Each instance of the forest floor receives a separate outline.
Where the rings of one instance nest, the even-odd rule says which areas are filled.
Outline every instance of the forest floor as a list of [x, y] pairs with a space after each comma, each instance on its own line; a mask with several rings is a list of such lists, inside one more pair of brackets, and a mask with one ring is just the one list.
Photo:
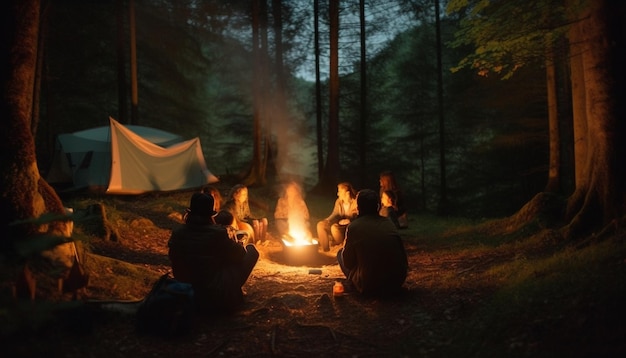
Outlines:
[[[578, 302], [576, 312], [510, 317], [494, 326], [495, 333], [484, 327], [467, 327], [468, 323], [490, 324], [488, 309], [501, 288], [502, 281], [492, 270], [529, 253], [514, 248], [492, 249], [479, 245], [470, 249], [454, 249], [454, 244], [429, 245], [414, 230], [402, 231], [410, 267], [403, 295], [382, 299], [367, 298], [350, 291], [338, 298], [331, 294], [335, 281], [346, 282], [336, 262], [337, 246], [327, 253], [319, 252], [300, 263], [284, 256], [283, 247], [274, 236], [256, 245], [262, 255], [244, 287], [245, 299], [242, 310], [230, 315], [211, 318], [197, 318], [189, 333], [179, 337], [167, 338], [138, 334], [135, 327], [135, 308], [157, 278], [170, 269], [167, 254], [167, 243], [172, 227], [180, 222], [180, 208], [160, 209], [148, 200], [120, 200], [113, 205], [120, 214], [111, 219], [120, 237], [120, 242], [93, 240], [85, 264], [90, 272], [90, 285], [80, 293], [79, 302], [87, 302], [88, 307], [97, 306], [98, 310], [79, 311], [89, 318], [66, 315], [13, 338], [8, 350], [11, 356], [90, 357], [256, 357], [410, 357], [489, 356], [563, 356], [576, 357], [599, 356], [619, 356], [626, 351], [623, 314], [616, 315], [608, 308], [592, 309], [597, 302]], [[619, 275], [623, 275], [625, 262], [621, 252], [616, 259]], [[611, 304], [623, 304], [623, 282]], [[409, 225], [420, 225], [415, 215]]]

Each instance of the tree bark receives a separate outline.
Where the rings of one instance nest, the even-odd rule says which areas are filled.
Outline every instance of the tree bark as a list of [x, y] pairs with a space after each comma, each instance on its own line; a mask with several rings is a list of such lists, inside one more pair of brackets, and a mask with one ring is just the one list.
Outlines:
[[623, 66], [626, 60], [624, 52], [624, 28], [622, 22], [624, 7], [622, 2], [606, 0], [589, 1], [587, 12], [582, 16], [581, 31], [583, 37], [581, 54], [585, 80], [585, 104], [588, 133], [588, 152], [585, 158], [583, 176], [569, 199], [565, 218], [572, 219], [564, 229], [564, 236], [569, 238], [606, 225], [623, 216], [626, 210], [626, 166], [622, 163], [626, 153], [626, 124], [624, 120], [624, 109], [620, 102], [623, 98], [625, 76]]
[[126, 66], [126, 48], [124, 18], [125, 11], [124, 0], [116, 0], [116, 27], [117, 31], [116, 36], [117, 73], [118, 89], [118, 116], [117, 120], [121, 123], [128, 123], [127, 114], [127, 91], [126, 74], [125, 70]]
[[36, 160], [34, 139], [31, 129], [32, 108], [37, 56], [39, 23], [39, 0], [11, 0], [2, 3], [2, 19], [3, 26], [1, 50], [2, 91], [0, 131], [0, 147], [4, 155], [0, 165], [0, 172], [2, 176], [0, 201], [2, 229], [2, 248], [10, 249], [14, 240], [36, 233], [39, 228], [33, 225], [24, 225], [10, 226], [10, 222], [36, 217], [44, 213], [44, 202], [38, 191], [39, 174]]
[[447, 215], [449, 212], [449, 204], [447, 194], [447, 169], [445, 151], [446, 153], [445, 130], [445, 123], [443, 91], [443, 77], [442, 54], [441, 31], [440, 11], [439, 6], [439, 0], [435, 0], [436, 41], [437, 65], [437, 90], [438, 112], [439, 134], [439, 142], [440, 146], [439, 150], [440, 182], [440, 192], [439, 203], [437, 211], [439, 215]]
[[545, 63], [546, 65], [546, 81], [548, 109], [549, 137], [549, 167], [547, 184], [545, 190], [547, 192], [560, 192], [560, 168], [561, 164], [560, 157], [560, 137], [558, 111], [557, 91], [556, 68], [554, 50], [551, 37], [549, 35], [546, 39], [545, 49], [546, 53]]
[[360, 184], [358, 183], [359, 187], [363, 187], [367, 182], [368, 175], [367, 162], [368, 133], [367, 126], [369, 109], [368, 111], [367, 90], [367, 76], [366, 35], [365, 6], [365, 0], [359, 0], [360, 24], [360, 77], [361, 81], [360, 86], [360, 111], [361, 115], [360, 122], [359, 159]]
[[131, 84], [131, 109], [130, 124], [139, 125], [138, 99], [138, 80], [137, 67], [136, 34], [135, 7], [134, 0], [129, 0], [129, 19], [130, 41], [130, 62]]
[[[62, 202], [52, 187], [40, 176], [36, 158], [34, 136], [31, 130], [31, 122], [35, 84], [39, 30], [40, 2], [36, 0], [14, 0], [3, 2], [0, 9], [2, 13], [2, 22], [5, 27], [0, 42], [0, 66], [2, 73], [0, 80], [3, 89], [0, 113], [3, 119], [0, 123], [0, 148], [5, 155], [0, 163], [1, 183], [0, 188], [1, 228], [0, 251], [10, 257], [14, 258], [16, 264], [23, 264], [26, 258], [17, 255], [14, 244], [23, 239], [43, 233], [67, 237], [71, 235], [70, 224], [63, 221], [57, 221], [50, 223], [29, 223], [14, 225], [15, 222], [38, 218], [45, 213], [66, 214]], [[58, 246], [48, 252], [54, 254], [46, 257], [55, 260], [67, 261], [67, 244], [63, 247]], [[34, 297], [32, 281], [27, 285], [30, 292], [24, 293], [30, 297]], [[19, 277], [33, 277], [29, 270], [25, 268]], [[51, 271], [43, 274], [53, 274]], [[18, 269], [19, 265], [13, 268]]]
[[581, 26], [580, 22], [576, 22], [570, 28], [568, 32], [570, 66], [570, 78], [572, 94], [572, 108], [574, 140], [574, 166], [575, 188], [583, 185], [585, 173], [585, 164], [587, 156], [587, 132], [585, 89], [585, 84], [584, 71], [582, 61], [582, 41]]
[[252, 40], [253, 72], [252, 86], [253, 92], [253, 143], [252, 162], [249, 170], [244, 176], [242, 183], [247, 186], [260, 182], [262, 178], [262, 152], [262, 128], [261, 123], [264, 112], [263, 107], [264, 106], [262, 89], [263, 69], [263, 61], [261, 57], [264, 56], [261, 46], [261, 2], [266, 0], [252, 0]]
[[276, 128], [283, 128], [290, 125], [290, 118], [286, 98], [287, 84], [284, 63], [283, 24], [282, 8], [283, 8], [282, 0], [272, 0], [272, 4], [274, 43], [274, 65], [275, 87], [273, 93], [273, 118], [267, 124], [266, 136], [267, 148], [267, 154], [266, 177], [270, 182], [274, 181], [277, 175], [281, 170], [282, 159], [281, 155], [288, 150], [286, 145], [282, 152], [278, 149], [282, 141], [278, 140], [274, 140], [282, 134], [275, 134]]
[[339, 82], [338, 59], [339, 21], [339, 0], [329, 0], [330, 36], [330, 49], [329, 70], [330, 74], [329, 81], [329, 108], [328, 131], [327, 156], [325, 169], [321, 184], [321, 188], [332, 188], [335, 184], [336, 186], [340, 168], [339, 157]]
[[315, 78], [316, 120], [316, 128], [318, 171], [318, 179], [321, 183], [323, 177], [324, 167], [323, 147], [322, 124], [322, 104], [321, 89], [320, 66], [320, 52], [319, 29], [319, 0], [314, 0], [314, 30], [315, 52]]

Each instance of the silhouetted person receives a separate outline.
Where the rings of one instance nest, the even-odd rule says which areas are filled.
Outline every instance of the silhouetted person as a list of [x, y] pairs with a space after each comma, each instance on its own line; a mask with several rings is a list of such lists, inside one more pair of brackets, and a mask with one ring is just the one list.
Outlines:
[[245, 247], [230, 238], [227, 230], [224, 226], [215, 224], [213, 217], [217, 214], [214, 210], [214, 197], [204, 193], [194, 193], [191, 199], [190, 205], [185, 218], [185, 224], [174, 230], [168, 243], [170, 260], [174, 277], [179, 281], [191, 283], [193, 287], [196, 306], [200, 313], [217, 313], [233, 311], [239, 307], [243, 300], [243, 293], [241, 288], [245, 283], [257, 262], [259, 254], [254, 245], [249, 244]]
[[346, 233], [346, 237], [343, 248], [339, 250], [337, 257], [341, 270], [354, 286], [357, 291], [363, 294], [380, 296], [389, 295], [401, 292], [407, 275], [408, 263], [406, 252], [398, 231], [392, 222], [386, 218], [379, 215], [380, 202], [378, 193], [369, 189], [363, 189], [357, 195], [358, 217], [349, 224]]

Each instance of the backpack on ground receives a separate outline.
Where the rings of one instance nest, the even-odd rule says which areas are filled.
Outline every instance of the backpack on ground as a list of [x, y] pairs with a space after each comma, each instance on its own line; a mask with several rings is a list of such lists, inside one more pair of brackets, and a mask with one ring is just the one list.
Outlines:
[[141, 333], [152, 334], [162, 336], [177, 336], [188, 332], [191, 326], [194, 315], [194, 296], [191, 284], [178, 281], [173, 278], [170, 273], [166, 273], [157, 280], [149, 293], [140, 305], [137, 311], [137, 330]]

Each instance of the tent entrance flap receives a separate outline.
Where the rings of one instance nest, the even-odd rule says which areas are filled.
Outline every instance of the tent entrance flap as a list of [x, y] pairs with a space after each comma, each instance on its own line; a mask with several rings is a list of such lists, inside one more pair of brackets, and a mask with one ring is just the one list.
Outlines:
[[166, 148], [154, 144], [137, 135], [111, 118], [111, 176], [107, 192], [114, 193], [139, 193], [149, 191], [167, 191], [197, 187], [207, 184], [217, 182], [217, 178], [209, 171], [206, 165], [198, 137]]

